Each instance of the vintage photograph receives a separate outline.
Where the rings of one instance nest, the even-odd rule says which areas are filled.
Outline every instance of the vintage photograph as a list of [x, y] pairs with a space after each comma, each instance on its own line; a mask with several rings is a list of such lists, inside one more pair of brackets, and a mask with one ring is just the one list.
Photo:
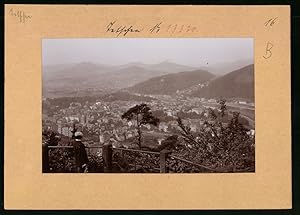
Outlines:
[[42, 39], [42, 173], [234, 173], [255, 172], [255, 112], [254, 83], [254, 38], [89, 38], [73, 39]]

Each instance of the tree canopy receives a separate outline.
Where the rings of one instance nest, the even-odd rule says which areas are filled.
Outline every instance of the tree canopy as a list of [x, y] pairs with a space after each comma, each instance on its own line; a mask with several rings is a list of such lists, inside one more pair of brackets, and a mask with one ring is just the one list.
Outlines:
[[159, 119], [154, 116], [153, 115], [150, 108], [147, 104], [143, 103], [142, 104], [136, 105], [128, 110], [121, 116], [123, 120], [124, 119], [126, 119], [128, 121], [135, 121], [136, 123], [138, 134], [138, 143], [140, 149], [141, 147], [141, 126], [144, 125], [148, 124], [156, 126], [158, 126], [159, 122]]

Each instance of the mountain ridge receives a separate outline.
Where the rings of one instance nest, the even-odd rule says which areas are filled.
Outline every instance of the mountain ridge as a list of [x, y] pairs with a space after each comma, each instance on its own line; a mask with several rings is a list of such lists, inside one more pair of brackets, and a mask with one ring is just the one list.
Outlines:
[[[141, 63], [130, 63], [123, 66], [109, 66], [102, 64], [98, 64], [87, 62], [83, 62], [76, 64], [48, 65], [43, 67], [43, 89], [83, 88], [87, 88], [94, 87], [92, 88], [119, 89], [129, 87], [139, 82], [145, 81], [150, 78], [170, 73], [174, 73], [182, 69], [191, 69], [191, 67], [168, 62], [167, 64], [164, 62], [157, 64], [149, 65]], [[162, 65], [165, 67], [161, 69], [157, 68]], [[173, 67], [168, 70], [166, 65]], [[155, 68], [157, 69], [150, 69]]]
[[222, 76], [216, 78], [210, 81], [208, 85], [198, 89], [194, 91], [191, 95], [198, 97], [213, 98], [221, 97], [232, 98], [245, 98], [249, 99], [254, 100], [254, 64], [249, 65], [244, 67], [240, 69], [233, 71]]
[[192, 86], [196, 84], [202, 83], [207, 81], [215, 77], [214, 75], [206, 71], [200, 70], [196, 70], [194, 71], [181, 72], [177, 73], [164, 75], [152, 78], [143, 82], [137, 84], [132, 87], [126, 89], [130, 91], [130, 92], [148, 94], [167, 94], [167, 95], [176, 93], [177, 90], [181, 90]]
[[[52, 92], [56, 90], [62, 92], [66, 90], [68, 91], [77, 90], [83, 90], [91, 88], [98, 90], [115, 90], [129, 88], [137, 84], [148, 80], [149, 79], [169, 74], [174, 74], [182, 72], [200, 71], [204, 71], [204, 69], [200, 69], [175, 63], [168, 61], [163, 61], [156, 64], [147, 64], [139, 62], [132, 62], [127, 64], [114, 66], [96, 63], [86, 62], [75, 63], [55, 65], [46, 65], [42, 67], [43, 85], [43, 93]], [[211, 79], [217, 79], [221, 75], [215, 76]], [[207, 67], [207, 69], [211, 74], [215, 74]]]

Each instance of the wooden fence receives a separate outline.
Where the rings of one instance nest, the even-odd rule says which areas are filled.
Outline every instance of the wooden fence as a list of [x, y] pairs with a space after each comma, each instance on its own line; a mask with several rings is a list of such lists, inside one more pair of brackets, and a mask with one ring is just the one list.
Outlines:
[[[67, 149], [71, 150], [75, 147], [71, 146], [50, 146], [46, 144], [43, 144], [42, 151], [42, 171], [45, 173], [49, 172], [50, 168], [49, 162], [49, 158], [50, 154], [49, 153], [51, 149]], [[103, 148], [103, 146], [96, 145], [94, 146], [86, 146], [85, 148], [88, 150], [95, 148]], [[77, 156], [74, 156], [75, 160]], [[76, 161], [75, 162], [76, 164]]]
[[[171, 154], [171, 151], [167, 150], [163, 150], [159, 152], [141, 150], [135, 149], [117, 148], [113, 148], [111, 144], [103, 144], [105, 145], [97, 146], [86, 146], [86, 149], [98, 148], [102, 148], [102, 154], [104, 166], [104, 172], [108, 172], [106, 173], [112, 172], [113, 166], [113, 153], [116, 152], [120, 152], [122, 156], [123, 152], [137, 153], [141, 153], [145, 154], [154, 155], [158, 157], [159, 161], [159, 172], [161, 173], [165, 173], [169, 172], [167, 161], [169, 159], [174, 159], [181, 162], [200, 168], [207, 170], [211, 172], [216, 172], [216, 170], [210, 168], [193, 162], [182, 158], [180, 158]], [[45, 173], [49, 172], [49, 151], [52, 149], [73, 149], [73, 146], [48, 146], [43, 144], [42, 167], [43, 172]], [[78, 156], [74, 156], [75, 158]]]

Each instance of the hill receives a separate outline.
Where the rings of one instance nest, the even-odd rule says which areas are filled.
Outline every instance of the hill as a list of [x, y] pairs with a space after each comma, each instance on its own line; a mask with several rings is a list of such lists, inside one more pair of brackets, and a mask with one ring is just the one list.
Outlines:
[[103, 102], [124, 101], [148, 102], [155, 100], [156, 99], [145, 96], [140, 96], [131, 94], [127, 92], [117, 91], [117, 92], [100, 95], [87, 96], [75, 97], [77, 96], [67, 97], [47, 98], [42, 102], [43, 108], [43, 112], [50, 112], [48, 111], [54, 112], [52, 111], [56, 109], [58, 110], [62, 108], [68, 108], [71, 102], [81, 103], [83, 105], [87, 102], [95, 103], [95, 102], [99, 101]]
[[[147, 64], [139, 62], [133, 62], [122, 65], [108, 65], [88, 62], [54, 65], [44, 65], [42, 69], [43, 83], [43, 96], [46, 97], [53, 96], [57, 97], [60, 96], [64, 97], [72, 95], [79, 92], [85, 92], [89, 93], [92, 89], [94, 94], [97, 92], [104, 92], [132, 87], [145, 88], [145, 92], [142, 88], [133, 92], [153, 93], [158, 94], [172, 94], [177, 90], [181, 90], [194, 84], [202, 83], [202, 80], [209, 80], [213, 77], [210, 76], [206, 78], [197, 73], [195, 77], [192, 76], [193, 72], [197, 71], [208, 71], [213, 74], [220, 72], [228, 72], [229, 66], [232, 68], [240, 65], [244, 62], [234, 63], [236, 64], [229, 63], [228, 65], [218, 64], [218, 72], [216, 71], [214, 66], [208, 64], [206, 69], [201, 69], [166, 61], [155, 64]], [[152, 90], [152, 86], [143, 86], [147, 80], [155, 82], [157, 80], [148, 80], [153, 78], [170, 74], [176, 74], [185, 71], [186, 71], [184, 74], [172, 76], [168, 76], [164, 77], [167, 78], [164, 83], [157, 84]], [[187, 71], [192, 73], [189, 74], [190, 78], [186, 75]], [[86, 95], [86, 93], [78, 93], [81, 94]], [[170, 79], [170, 83], [167, 81]]]
[[230, 62], [221, 62], [213, 64], [206, 65], [205, 67], [200, 67], [200, 69], [203, 69], [208, 71], [218, 76], [222, 76], [231, 72], [242, 68], [248, 65], [253, 64], [253, 60], [251, 59], [244, 59], [242, 60], [238, 60]]
[[156, 64], [147, 64], [139, 62], [133, 62], [126, 64], [113, 67], [117, 70], [123, 69], [129, 67], [138, 67], [149, 70], [156, 71], [160, 72], [162, 76], [164, 74], [176, 73], [184, 71], [192, 71], [197, 69], [198, 68], [194, 67], [183, 65], [168, 61], [164, 61]]
[[189, 70], [194, 68], [169, 62], [164, 62], [157, 64], [145, 64], [136, 62], [115, 66], [92, 63], [88, 62], [54, 65], [43, 66], [43, 92], [48, 93], [46, 92], [59, 91], [82, 90], [90, 88], [103, 89], [101, 90], [126, 88], [154, 77], [176, 72]]
[[166, 74], [159, 71], [153, 71], [142, 68], [143, 67], [133, 66], [125, 67], [121, 69], [117, 69], [113, 67], [88, 63], [82, 63], [78, 64], [65, 66], [60, 70], [60, 66], [54, 67], [43, 67], [43, 89], [49, 91], [53, 90], [84, 89], [92, 88], [101, 89], [119, 89], [131, 86], [137, 83], [162, 74]]
[[112, 88], [117, 89], [126, 88], [134, 85], [140, 82], [150, 79], [150, 78], [164, 74], [163, 72], [159, 71], [150, 70], [143, 68], [139, 66], [130, 66], [114, 71], [113, 71], [103, 74], [97, 79], [92, 80], [91, 83], [95, 87], [97, 83], [101, 83], [102, 87], [103, 85], [105, 86], [109, 84]]
[[164, 95], [172, 94], [176, 93], [177, 90], [182, 90], [190, 87], [197, 84], [205, 82], [213, 78], [215, 76], [207, 71], [197, 70], [196, 71], [182, 72], [177, 73], [173, 74], [169, 74], [149, 79], [149, 80], [137, 84], [132, 87], [128, 88], [129, 91], [144, 94], [166, 94]]
[[84, 62], [85, 63], [72, 64], [68, 64], [48, 66], [43, 66], [43, 90], [49, 91], [54, 90], [60, 90], [62, 91], [68, 89], [82, 89], [91, 88], [90, 84], [91, 80], [97, 80], [103, 74], [112, 71], [110, 67], [103, 65]]
[[218, 98], [222, 97], [227, 98], [245, 98], [249, 99], [254, 100], [254, 64], [242, 68], [229, 73], [223, 76], [217, 78], [209, 82], [208, 85], [201, 88], [199, 88], [192, 93], [193, 96], [209, 98]]
[[167, 74], [172, 73], [176, 73], [186, 71], [193, 71], [198, 69], [199, 68], [184, 65], [178, 64], [171, 62], [167, 61], [163, 61], [163, 62], [157, 64], [147, 65], [147, 67], [145, 68], [149, 69], [164, 72]]
[[113, 93], [103, 95], [103, 96], [97, 98], [99, 102], [100, 101], [110, 102], [117, 101], [130, 101], [145, 102], [149, 102], [156, 99], [145, 96], [140, 96], [121, 91], [118, 91]]

